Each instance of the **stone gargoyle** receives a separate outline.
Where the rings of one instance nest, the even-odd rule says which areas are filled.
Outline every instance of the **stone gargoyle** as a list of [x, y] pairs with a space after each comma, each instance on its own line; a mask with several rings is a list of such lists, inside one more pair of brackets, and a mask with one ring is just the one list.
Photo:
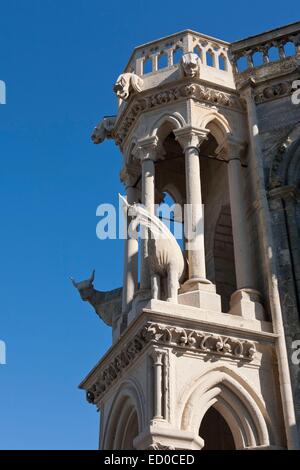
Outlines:
[[200, 76], [200, 67], [201, 63], [200, 59], [198, 55], [194, 53], [187, 53], [182, 56], [181, 61], [181, 67], [182, 73], [184, 77], [193, 78], [199, 78]]
[[117, 96], [123, 100], [128, 100], [129, 96], [132, 91], [141, 92], [143, 88], [143, 79], [137, 75], [133, 73], [122, 73], [118, 78], [113, 88], [113, 90]]
[[92, 305], [95, 310], [97, 314], [107, 325], [112, 326], [115, 320], [119, 317], [121, 313], [122, 299], [122, 288], [118, 288], [110, 291], [98, 291], [94, 288], [93, 284], [95, 276], [95, 269], [89, 279], [80, 282], [76, 282], [72, 277], [71, 280], [74, 286], [78, 291], [80, 295], [82, 300], [87, 301]]
[[94, 144], [98, 144], [102, 143], [105, 139], [112, 139], [113, 137], [112, 133], [115, 125], [116, 117], [117, 116], [107, 116], [109, 117], [104, 117], [97, 125], [94, 129], [91, 138], [94, 143]]

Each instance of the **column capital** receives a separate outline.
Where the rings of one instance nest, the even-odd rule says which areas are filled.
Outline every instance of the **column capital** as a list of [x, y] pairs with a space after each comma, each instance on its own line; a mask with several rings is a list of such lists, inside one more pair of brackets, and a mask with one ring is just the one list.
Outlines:
[[133, 152], [137, 159], [141, 161], [147, 160], [151, 160], [155, 161], [157, 158], [158, 153], [161, 149], [161, 144], [160, 146], [159, 138], [156, 136], [153, 136], [144, 138], [138, 140], [137, 144]]
[[173, 131], [176, 139], [181, 146], [184, 152], [190, 148], [194, 148], [198, 149], [202, 142], [207, 139], [207, 137], [210, 131], [207, 129], [202, 129], [196, 128], [192, 126], [186, 126], [179, 129]]
[[154, 349], [150, 354], [153, 360], [153, 364], [156, 366], [162, 366], [163, 364], [163, 359], [167, 351], [159, 349]]
[[242, 160], [242, 158], [245, 152], [247, 145], [247, 143], [238, 139], [236, 139], [232, 137], [228, 137], [216, 150], [217, 155], [223, 154], [226, 158], [228, 161], [235, 160]]

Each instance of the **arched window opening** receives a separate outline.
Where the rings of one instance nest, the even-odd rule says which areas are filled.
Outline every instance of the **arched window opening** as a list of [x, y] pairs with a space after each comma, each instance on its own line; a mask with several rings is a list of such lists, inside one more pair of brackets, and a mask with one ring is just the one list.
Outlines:
[[280, 59], [279, 55], [279, 51], [277, 47], [274, 46], [269, 49], [268, 54], [270, 61], [278, 61]]
[[201, 62], [203, 61], [202, 58], [202, 51], [200, 47], [199, 46], [195, 46], [197, 47], [194, 47], [193, 52], [200, 58]]
[[173, 62], [174, 66], [175, 64], [179, 64], [181, 59], [183, 55], [183, 50], [180, 48], [176, 48], [174, 52], [173, 53]]
[[248, 65], [247, 60], [245, 56], [242, 56], [237, 60], [236, 65], [239, 72], [242, 72], [248, 69]]
[[159, 70], [164, 68], [168, 67], [168, 58], [166, 54], [160, 54], [158, 58], [158, 68]]
[[209, 49], [206, 53], [206, 64], [211, 67], [215, 67], [215, 63], [214, 56], [213, 52], [210, 50]]
[[222, 54], [220, 54], [218, 58], [219, 68], [221, 70], [226, 71], [227, 69], [227, 61], [226, 57]]
[[152, 72], [152, 60], [150, 58], [146, 58], [143, 64], [143, 74], [147, 74]]
[[199, 431], [199, 435], [204, 441], [204, 446], [201, 450], [235, 450], [235, 445], [232, 432], [226, 421], [220, 413], [212, 406], [206, 413], [203, 418], [200, 427]]
[[285, 56], [288, 57], [294, 56], [296, 53], [295, 47], [294, 43], [290, 42], [287, 42], [284, 46], [284, 48]]
[[255, 67], [259, 67], [259, 66], [263, 65], [264, 61], [263, 60], [263, 56], [262, 52], [258, 51], [252, 55], [252, 60]]

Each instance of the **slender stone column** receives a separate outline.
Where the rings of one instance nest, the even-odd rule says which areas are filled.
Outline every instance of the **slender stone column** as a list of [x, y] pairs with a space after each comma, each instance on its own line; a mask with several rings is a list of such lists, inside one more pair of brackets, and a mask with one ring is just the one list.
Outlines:
[[246, 207], [244, 195], [243, 178], [240, 157], [245, 147], [241, 143], [228, 140], [227, 145], [228, 167], [228, 173], [230, 200], [234, 247], [235, 262], [237, 289], [242, 289], [244, 288], [255, 289], [255, 282], [251, 253], [251, 246], [249, 233], [246, 214]]
[[[151, 214], [154, 214], [155, 196], [155, 169], [154, 160], [156, 159], [158, 147], [158, 138], [155, 136], [139, 140], [137, 150], [139, 159], [141, 160], [142, 172], [142, 203]], [[148, 231], [142, 227], [141, 230], [142, 237], [141, 242], [141, 265], [140, 286], [140, 290], [150, 290], [151, 288], [150, 271], [148, 261]]]
[[207, 138], [208, 130], [204, 129], [196, 129], [191, 126], [179, 129], [174, 132], [176, 137], [183, 149], [185, 156], [186, 182], [186, 202], [187, 204], [185, 214], [185, 234], [188, 239], [187, 245], [189, 266], [189, 280], [191, 284], [204, 283], [209, 283], [206, 279], [205, 257], [204, 238], [204, 230], [201, 189], [200, 168], [199, 153], [198, 146]]
[[[127, 319], [127, 314], [131, 307], [132, 301], [138, 285], [138, 241], [130, 236], [128, 232], [128, 228], [131, 222], [131, 217], [127, 215], [127, 235], [125, 240], [124, 257], [123, 287], [122, 300], [122, 315], [123, 317], [122, 322], [123, 328], [126, 327]], [[136, 175], [132, 175], [128, 172], [122, 174], [122, 179], [126, 188], [127, 202], [131, 205], [137, 202], [137, 191], [134, 185], [137, 177]]]
[[154, 363], [154, 419], [163, 419], [162, 408], [162, 379], [163, 373], [162, 375], [163, 369], [163, 351], [155, 350], [152, 355]]

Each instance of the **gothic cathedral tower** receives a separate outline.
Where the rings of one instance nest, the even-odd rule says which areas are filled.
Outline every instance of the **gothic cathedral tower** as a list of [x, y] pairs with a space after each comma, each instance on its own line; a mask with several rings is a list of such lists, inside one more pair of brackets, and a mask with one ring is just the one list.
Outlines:
[[[193, 31], [187, 30], [136, 48], [114, 87], [118, 100], [117, 114], [103, 119], [95, 129], [92, 138], [96, 144], [107, 138], [113, 139], [124, 157], [121, 175], [126, 191], [124, 206], [128, 225], [141, 226], [142, 237], [138, 241], [132, 232], [125, 243], [123, 288], [103, 293], [93, 287], [93, 278], [75, 284], [84, 300], [88, 300], [102, 319], [112, 327], [113, 344], [103, 358], [81, 383], [89, 402], [95, 404], [101, 415], [100, 449], [294, 449], [299, 447], [297, 428], [300, 419], [299, 366], [292, 361], [293, 341], [300, 338], [299, 306], [300, 290], [300, 208], [299, 199], [300, 177], [300, 105], [292, 100], [293, 84], [300, 66], [300, 22], [231, 44]], [[183, 227], [184, 239], [181, 245], [157, 216], [156, 208], [168, 194], [177, 207], [175, 218]]]

